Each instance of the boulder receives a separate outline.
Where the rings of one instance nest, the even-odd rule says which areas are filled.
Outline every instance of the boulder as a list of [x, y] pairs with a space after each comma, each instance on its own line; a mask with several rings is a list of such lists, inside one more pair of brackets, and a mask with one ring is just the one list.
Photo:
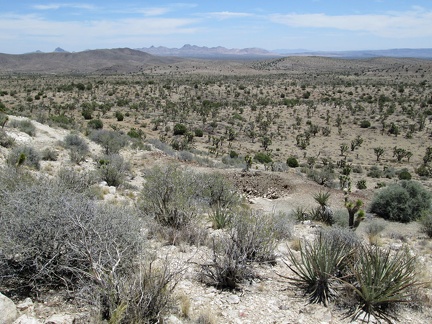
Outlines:
[[0, 320], [0, 324], [10, 324], [14, 322], [14, 321], [18, 316], [17, 308], [12, 300], [0, 293], [0, 312], [1, 316]]

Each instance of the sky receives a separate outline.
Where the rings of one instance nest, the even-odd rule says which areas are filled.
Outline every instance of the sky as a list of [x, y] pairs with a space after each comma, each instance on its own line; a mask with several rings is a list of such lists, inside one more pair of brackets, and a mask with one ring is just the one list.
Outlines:
[[256, 47], [269, 50], [282, 49], [301, 49], [327, 51], [388, 49], [399, 48], [432, 48], [432, 0], [265, 0], [209, 0], [149, 1], [127, 0], [120, 1], [100, 0], [41, 1], [35, 0], [0, 0], [0, 53], [19, 54], [38, 50], [50, 52], [59, 47], [71, 52], [92, 49], [130, 47], [135, 48], [162, 46], [179, 48], [186, 44], [211, 47], [244, 48]]

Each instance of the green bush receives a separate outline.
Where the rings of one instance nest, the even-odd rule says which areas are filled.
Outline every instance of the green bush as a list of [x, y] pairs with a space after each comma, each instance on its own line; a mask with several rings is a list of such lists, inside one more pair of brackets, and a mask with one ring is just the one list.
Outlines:
[[40, 168], [40, 163], [41, 157], [37, 150], [30, 146], [19, 146], [15, 147], [10, 151], [6, 161], [9, 166], [18, 167], [22, 165], [39, 170]]
[[406, 223], [417, 219], [420, 217], [422, 212], [430, 207], [431, 195], [419, 182], [403, 180], [398, 183], [392, 184], [378, 192], [373, 199], [370, 207], [370, 211], [385, 219], [402, 222]]
[[362, 179], [358, 181], [356, 185], [357, 189], [362, 190], [367, 189], [366, 179]]
[[116, 116], [117, 121], [122, 121], [124, 120], [124, 116], [123, 113], [122, 113], [118, 111], [115, 113], [115, 118]]
[[93, 119], [89, 121], [87, 125], [89, 129], [95, 130], [102, 129], [103, 129], [103, 124], [102, 120], [98, 119]]
[[259, 152], [255, 154], [254, 159], [256, 161], [263, 164], [267, 163], [271, 163], [272, 161], [271, 157], [267, 154], [262, 152]]
[[371, 124], [368, 120], [362, 120], [360, 123], [360, 127], [363, 128], [368, 128], [372, 125]]
[[401, 170], [398, 174], [399, 181], [400, 180], [411, 180], [412, 177], [410, 173], [407, 169], [405, 169]]
[[286, 162], [289, 167], [294, 168], [298, 167], [299, 165], [298, 160], [296, 158], [292, 156], [287, 159], [287, 162]]
[[432, 214], [431, 210], [428, 210], [423, 212], [421, 217], [420, 220], [422, 231], [423, 232], [430, 238], [432, 238]]
[[178, 123], [174, 125], [173, 134], [176, 135], [182, 135], [186, 134], [187, 130], [187, 127], [185, 125]]
[[194, 131], [195, 136], [198, 137], [203, 137], [204, 134], [202, 129], [200, 129], [196, 128]]
[[229, 154], [229, 157], [232, 159], [238, 158], [238, 156], [239, 156], [237, 152], [233, 150], [231, 150]]

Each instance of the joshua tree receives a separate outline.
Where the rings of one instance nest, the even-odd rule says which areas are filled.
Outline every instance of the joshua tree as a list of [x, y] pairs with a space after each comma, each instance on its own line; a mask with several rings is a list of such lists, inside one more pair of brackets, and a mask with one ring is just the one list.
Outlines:
[[365, 214], [363, 210], [360, 208], [363, 206], [363, 202], [359, 199], [355, 202], [351, 201], [348, 200], [348, 190], [344, 190], [345, 192], [345, 207], [347, 208], [349, 216], [349, 228], [352, 229], [356, 229], [359, 225], [362, 220], [364, 220]]
[[381, 157], [384, 153], [385, 152], [384, 148], [380, 147], [376, 147], [374, 148], [374, 152], [375, 154], [377, 159], [376, 160], [378, 163]]

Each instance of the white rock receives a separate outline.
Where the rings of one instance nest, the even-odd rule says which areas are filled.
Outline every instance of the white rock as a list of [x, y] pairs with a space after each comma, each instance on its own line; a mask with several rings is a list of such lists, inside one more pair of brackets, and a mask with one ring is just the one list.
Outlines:
[[0, 320], [0, 324], [9, 324], [14, 322], [14, 321], [18, 316], [17, 310], [15, 305], [13, 301], [7, 297], [0, 293], [0, 312], [1, 316]]
[[109, 193], [114, 195], [116, 192], [116, 187], [114, 186], [110, 186], [108, 187]]
[[28, 309], [29, 308], [33, 306], [33, 302], [32, 302], [31, 298], [27, 297], [29, 298], [27, 298], [22, 302], [21, 302], [16, 306], [19, 311], [23, 311]]
[[44, 322], [42, 322], [38, 319], [34, 317], [30, 316], [26, 314], [22, 315], [12, 323], [15, 324], [41, 324]]
[[73, 324], [75, 321], [75, 317], [71, 315], [67, 314], [54, 314], [44, 321], [44, 324]]
[[233, 304], [238, 304], [240, 302], [240, 298], [236, 295], [234, 294], [232, 294], [228, 296], [226, 300], [227, 300], [228, 303]]

